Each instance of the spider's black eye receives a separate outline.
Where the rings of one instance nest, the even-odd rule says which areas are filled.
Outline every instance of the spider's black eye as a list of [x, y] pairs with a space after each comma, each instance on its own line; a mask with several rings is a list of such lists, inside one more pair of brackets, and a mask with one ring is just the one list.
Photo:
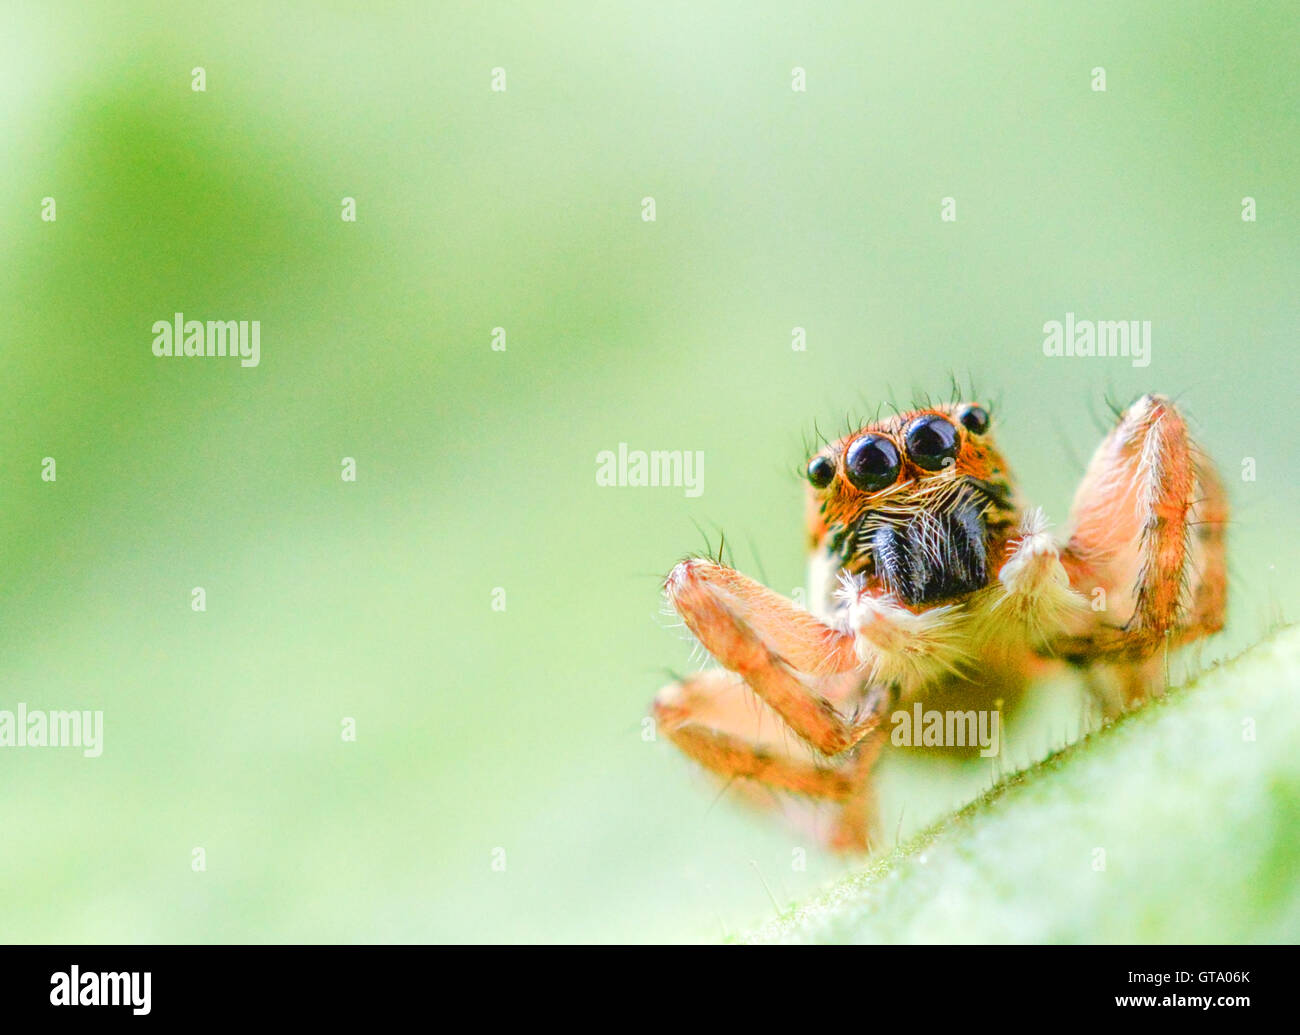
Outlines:
[[988, 431], [990, 420], [988, 413], [981, 407], [977, 405], [970, 405], [960, 411], [959, 420], [966, 429], [974, 434], [981, 435]]
[[845, 457], [846, 472], [851, 483], [864, 492], [877, 491], [893, 483], [897, 478], [900, 468], [900, 457], [897, 449], [889, 439], [879, 435], [867, 434], [857, 439], [849, 448]]
[[950, 465], [958, 453], [958, 435], [955, 427], [946, 418], [936, 415], [925, 415], [912, 422], [907, 431], [905, 440], [908, 457], [916, 464], [925, 470], [936, 471]]
[[830, 459], [819, 454], [811, 460], [807, 469], [807, 476], [810, 483], [815, 487], [820, 489], [828, 486], [835, 476], [835, 465]]

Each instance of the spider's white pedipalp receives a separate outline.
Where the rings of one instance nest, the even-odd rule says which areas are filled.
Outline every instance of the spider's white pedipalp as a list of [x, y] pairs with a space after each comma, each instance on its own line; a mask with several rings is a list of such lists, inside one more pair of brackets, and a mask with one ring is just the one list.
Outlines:
[[840, 573], [840, 586], [835, 595], [844, 606], [845, 630], [855, 637], [854, 646], [868, 683], [898, 684], [900, 692], [907, 693], [943, 673], [960, 675], [963, 662], [970, 660], [966, 645], [968, 638], [962, 609], [958, 606], [940, 606], [918, 613], [909, 610], [889, 594], [878, 596], [870, 592], [862, 575]]
[[994, 598], [985, 617], [999, 622], [1010, 621], [1031, 633], [1036, 643], [1068, 628], [1088, 607], [1087, 600], [1071, 587], [1068, 575], [1060, 560], [1060, 547], [1049, 531], [1051, 525], [1041, 507], [1026, 510], [1017, 536], [1008, 545], [1010, 556], [1001, 569]]

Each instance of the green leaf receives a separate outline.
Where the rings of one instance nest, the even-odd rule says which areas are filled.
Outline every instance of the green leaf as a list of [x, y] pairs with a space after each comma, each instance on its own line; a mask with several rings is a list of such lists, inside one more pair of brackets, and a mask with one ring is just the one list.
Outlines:
[[789, 911], [752, 934], [750, 940], [842, 943], [973, 942], [1070, 943], [1147, 942], [1295, 942], [1300, 935], [1300, 627], [1293, 626], [1013, 777], [860, 873], [847, 877], [813, 901]]

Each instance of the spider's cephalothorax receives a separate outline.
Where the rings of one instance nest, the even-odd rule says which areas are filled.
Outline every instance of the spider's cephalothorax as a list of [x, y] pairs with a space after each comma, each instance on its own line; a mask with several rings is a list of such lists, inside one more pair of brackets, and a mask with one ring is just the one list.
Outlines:
[[822, 833], [835, 848], [862, 851], [870, 842], [870, 770], [891, 736], [886, 721], [894, 705], [923, 703], [926, 708], [1000, 709], [1018, 698], [1030, 677], [1055, 660], [1081, 667], [1107, 715], [1157, 689], [1163, 651], [1220, 629], [1226, 604], [1224, 549], [1227, 503], [1213, 466], [1195, 446], [1177, 409], [1165, 398], [1148, 394], [1130, 406], [1097, 450], [1076, 495], [1070, 536], [1059, 544], [1040, 510], [1020, 507], [1006, 465], [993, 443], [990, 414], [976, 403], [928, 407], [871, 423], [816, 453], [807, 464], [810, 561], [809, 611], [720, 563], [697, 557], [679, 563], [665, 582], [667, 597], [686, 625], [721, 666], [665, 688], [654, 701], [658, 723], [683, 751], [757, 800], [830, 804], [834, 820]]
[[981, 406], [970, 404], [921, 410], [874, 423], [818, 453], [807, 466], [810, 486], [809, 530], [815, 556], [820, 551], [823, 569], [861, 576], [865, 584], [890, 594], [909, 607], [959, 597], [987, 586], [999, 551], [1013, 531], [1018, 520], [1006, 467], [991, 441], [989, 416]]

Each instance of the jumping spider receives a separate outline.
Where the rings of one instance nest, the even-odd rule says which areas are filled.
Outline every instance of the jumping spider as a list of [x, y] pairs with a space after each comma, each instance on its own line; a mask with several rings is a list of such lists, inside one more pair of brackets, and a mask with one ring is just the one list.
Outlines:
[[989, 413], [976, 403], [929, 406], [868, 424], [814, 454], [806, 469], [810, 580], [808, 611], [724, 564], [700, 557], [680, 561], [664, 583], [668, 601], [719, 666], [663, 688], [653, 705], [658, 725], [687, 755], [760, 802], [822, 803], [832, 809], [831, 825], [819, 833], [836, 850], [865, 851], [873, 822], [869, 774], [890, 737], [884, 718], [897, 706], [1011, 707], [1032, 677], [1063, 661], [1082, 670], [1106, 714], [1113, 715], [1160, 689], [1164, 651], [1220, 630], [1225, 619], [1227, 498], [1211, 462], [1193, 443], [1183, 418], [1169, 399], [1148, 394], [1131, 405], [1099, 446], [1075, 496], [1068, 539], [1058, 544], [1041, 509], [1023, 507], [992, 436]]

